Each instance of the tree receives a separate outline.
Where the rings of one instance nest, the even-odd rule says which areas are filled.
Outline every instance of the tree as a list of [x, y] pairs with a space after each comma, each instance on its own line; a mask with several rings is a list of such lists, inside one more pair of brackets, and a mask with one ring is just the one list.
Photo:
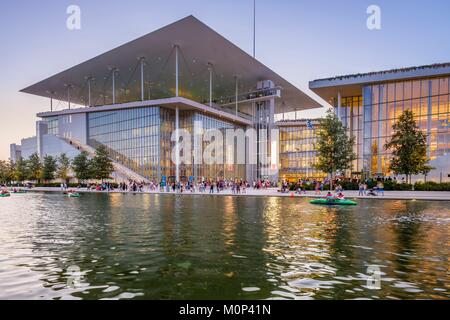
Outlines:
[[40, 159], [37, 153], [33, 153], [30, 157], [27, 162], [28, 174], [28, 179], [39, 183], [42, 175], [42, 164]]
[[51, 156], [48, 155], [44, 157], [43, 164], [41, 172], [41, 178], [45, 181], [47, 182], [54, 179], [55, 177], [55, 173], [57, 169], [57, 159]]
[[72, 169], [75, 174], [75, 176], [78, 180], [80, 182], [84, 182], [82, 181], [88, 180], [92, 177], [91, 172], [91, 162], [88, 157], [88, 153], [84, 152], [82, 152], [72, 160]]
[[20, 157], [17, 161], [15, 165], [14, 174], [13, 172], [14, 178], [14, 180], [17, 182], [22, 182], [26, 180], [28, 178], [29, 174], [28, 165], [28, 161]]
[[390, 169], [396, 174], [404, 174], [406, 177], [406, 182], [410, 184], [412, 175], [429, 173], [433, 168], [428, 165], [429, 160], [427, 156], [427, 139], [425, 134], [419, 130], [417, 123], [414, 119], [414, 115], [412, 111], [406, 110], [399, 118], [397, 122], [393, 126], [393, 130], [394, 132], [391, 138], [385, 145], [385, 150], [392, 150], [392, 158], [390, 164]]
[[109, 157], [108, 151], [106, 147], [101, 145], [96, 148], [96, 152], [94, 157], [92, 160], [92, 169], [93, 177], [96, 179], [102, 180], [110, 178], [111, 173], [114, 171], [114, 168], [112, 160]]
[[349, 137], [343, 124], [335, 114], [331, 108], [327, 113], [326, 117], [320, 120], [320, 128], [317, 133], [317, 142], [316, 149], [318, 153], [318, 159], [315, 166], [317, 169], [329, 174], [331, 177], [330, 189], [332, 189], [334, 176], [336, 172], [343, 171], [351, 168], [352, 161], [356, 159], [356, 154], [352, 151], [355, 143], [355, 137]]
[[9, 183], [14, 180], [14, 163], [11, 161], [6, 161], [0, 160], [0, 184], [5, 184]]
[[58, 159], [57, 177], [64, 181], [68, 184], [70, 177], [69, 178], [70, 164], [71, 164], [70, 160], [64, 152], [63, 155], [62, 153]]

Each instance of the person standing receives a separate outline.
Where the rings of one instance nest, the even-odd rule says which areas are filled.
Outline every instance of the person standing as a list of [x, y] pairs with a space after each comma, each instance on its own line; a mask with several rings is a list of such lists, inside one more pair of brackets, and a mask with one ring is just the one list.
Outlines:
[[357, 195], [362, 196], [364, 196], [365, 192], [364, 193], [365, 189], [364, 191], [365, 188], [363, 183], [360, 183], [359, 186], [359, 194]]
[[380, 195], [384, 196], [384, 185], [382, 181], [379, 181], [377, 185], [377, 191], [378, 195], [382, 194]]

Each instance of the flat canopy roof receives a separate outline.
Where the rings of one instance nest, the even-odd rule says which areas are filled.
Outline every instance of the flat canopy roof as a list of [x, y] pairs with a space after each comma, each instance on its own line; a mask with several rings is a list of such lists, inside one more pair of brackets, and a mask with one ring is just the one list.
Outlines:
[[440, 77], [438, 76], [450, 75], [450, 63], [440, 63], [442, 64], [437, 64], [382, 71], [333, 77], [311, 81], [309, 85], [310, 89], [324, 99], [324, 100], [329, 101], [333, 98], [337, 97], [339, 91], [343, 97], [345, 97], [361, 95], [363, 87], [369, 84], [388, 82], [411, 80], [421, 78]]
[[209, 66], [213, 71], [213, 98], [218, 101], [235, 96], [236, 76], [238, 80], [240, 94], [254, 91], [258, 81], [271, 80], [282, 89], [282, 96], [277, 101], [277, 113], [322, 107], [319, 103], [207, 26], [191, 15], [183, 19], [121, 46], [33, 85], [22, 90], [23, 92], [68, 102], [68, 87], [70, 87], [70, 102], [86, 106], [88, 98], [88, 79], [92, 77], [91, 88], [91, 105], [112, 104], [112, 70], [116, 70], [116, 103], [121, 103], [141, 100], [141, 77], [140, 58], [144, 59], [145, 100], [175, 97], [175, 46], [179, 47], [180, 96], [199, 102], [209, 101]]

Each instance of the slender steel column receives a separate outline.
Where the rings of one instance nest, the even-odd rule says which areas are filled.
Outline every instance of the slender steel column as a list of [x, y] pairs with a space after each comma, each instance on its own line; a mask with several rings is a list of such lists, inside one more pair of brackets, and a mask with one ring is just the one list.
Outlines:
[[72, 86], [68, 85], [67, 84], [67, 88], [68, 104], [69, 111], [71, 108], [71, 102], [70, 98], [71, 100], [70, 93], [70, 87]]
[[212, 107], [212, 93], [213, 87], [212, 89], [213, 83], [212, 65], [211, 63], [208, 63], [209, 77], [209, 106]]
[[115, 77], [117, 69], [113, 69], [112, 72], [112, 92], [113, 104], [117, 103], [116, 102], [115, 85]]
[[175, 65], [176, 71], [176, 97], [179, 97], [179, 46], [177, 45], [175, 45], [175, 59], [176, 67]]
[[88, 107], [91, 107], [91, 77], [89, 77], [88, 80]]
[[141, 59], [140, 57], [141, 67], [141, 101], [144, 101], [144, 70], [144, 63], [145, 59], [143, 56]]
[[238, 78], [236, 75], [235, 80], [235, 113], [237, 117], [238, 114], [238, 87], [239, 83], [238, 82]]
[[176, 168], [176, 182], [179, 182], [180, 180], [180, 159], [179, 140], [179, 107], [177, 106], [175, 110], [175, 120], [176, 140], [176, 144], [175, 148], [176, 156], [175, 154]]
[[53, 96], [52, 98], [51, 96], [50, 101], [51, 112], [53, 112]]

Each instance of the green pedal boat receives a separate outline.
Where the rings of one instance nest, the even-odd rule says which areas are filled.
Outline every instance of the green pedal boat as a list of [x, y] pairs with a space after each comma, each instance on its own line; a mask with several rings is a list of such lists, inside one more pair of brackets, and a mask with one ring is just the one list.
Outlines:
[[68, 196], [70, 198], [79, 198], [82, 196], [78, 193], [69, 193]]
[[11, 196], [10, 193], [6, 193], [4, 194], [0, 194], [0, 198], [10, 197]]
[[346, 199], [328, 199], [320, 198], [322, 199], [318, 199], [312, 200], [310, 202], [311, 204], [320, 205], [332, 205], [341, 206], [339, 205], [346, 206], [350, 206], [357, 205], [358, 203], [354, 201]]

